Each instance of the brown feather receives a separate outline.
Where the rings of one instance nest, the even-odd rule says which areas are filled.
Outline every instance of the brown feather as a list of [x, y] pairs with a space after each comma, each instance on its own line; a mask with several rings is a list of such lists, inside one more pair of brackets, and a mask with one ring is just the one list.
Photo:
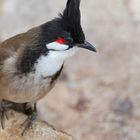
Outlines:
[[51, 80], [51, 78], [46, 79], [42, 79], [35, 84], [34, 80], [34, 72], [32, 72], [26, 76], [24, 75], [18, 75], [17, 71], [16, 66], [18, 62], [22, 57], [22, 53], [26, 46], [32, 46], [38, 42], [38, 38], [41, 32], [41, 30], [38, 26], [38, 28], [34, 28], [25, 33], [20, 34], [7, 40], [0, 44], [0, 99], [4, 99], [9, 101], [18, 102], [16, 103], [32, 102], [42, 98], [43, 97], [51, 90], [54, 85], [55, 84], [51, 84], [50, 86]]

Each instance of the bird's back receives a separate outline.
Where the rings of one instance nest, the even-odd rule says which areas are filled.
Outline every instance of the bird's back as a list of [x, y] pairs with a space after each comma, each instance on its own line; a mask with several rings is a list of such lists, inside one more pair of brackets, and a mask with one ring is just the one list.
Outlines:
[[1, 62], [9, 57], [13, 56], [17, 51], [20, 51], [20, 49], [24, 49], [26, 47], [30, 46], [31, 43], [32, 45], [37, 43], [37, 39], [40, 34], [40, 29], [41, 28], [37, 27], [35, 28], [34, 28], [26, 32], [15, 36], [11, 38], [6, 40], [0, 44], [0, 62]]

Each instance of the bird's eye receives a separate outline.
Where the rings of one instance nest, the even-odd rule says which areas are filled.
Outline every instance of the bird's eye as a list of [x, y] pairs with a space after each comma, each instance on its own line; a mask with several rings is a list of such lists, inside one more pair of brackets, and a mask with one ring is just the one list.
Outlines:
[[65, 42], [66, 42], [64, 38], [59, 37], [56, 41], [57, 42], [61, 44], [65, 44]]
[[73, 43], [73, 38], [69, 37], [68, 36], [65, 40], [69, 43]]

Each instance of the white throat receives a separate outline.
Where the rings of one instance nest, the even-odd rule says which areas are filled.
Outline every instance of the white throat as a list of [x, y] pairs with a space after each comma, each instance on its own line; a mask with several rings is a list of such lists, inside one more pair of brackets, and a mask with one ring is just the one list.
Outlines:
[[56, 72], [60, 70], [66, 58], [67, 58], [75, 53], [77, 49], [75, 47], [71, 49], [66, 51], [50, 51], [48, 55], [44, 56], [45, 55], [40, 56], [40, 57], [35, 65], [35, 69], [37, 77], [43, 76], [44, 77], [51, 76], [55, 74]]

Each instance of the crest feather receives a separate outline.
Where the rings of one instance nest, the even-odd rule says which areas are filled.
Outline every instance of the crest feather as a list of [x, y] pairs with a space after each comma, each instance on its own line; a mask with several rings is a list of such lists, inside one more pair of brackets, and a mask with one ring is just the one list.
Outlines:
[[64, 27], [66, 31], [70, 32], [76, 43], [84, 43], [82, 42], [86, 39], [85, 38], [81, 25], [81, 20], [80, 5], [80, 0], [68, 0], [66, 6], [66, 7], [62, 15], [61, 14], [62, 20], [62, 22]]

